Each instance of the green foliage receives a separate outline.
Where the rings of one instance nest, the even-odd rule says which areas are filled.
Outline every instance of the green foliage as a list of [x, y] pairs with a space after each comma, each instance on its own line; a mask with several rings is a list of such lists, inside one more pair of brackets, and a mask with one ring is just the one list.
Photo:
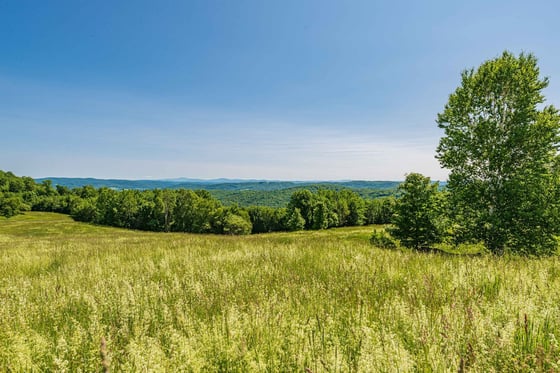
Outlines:
[[[262, 233], [278, 231], [291, 231], [305, 229], [324, 229], [343, 226], [361, 225], [367, 222], [365, 218], [366, 203], [357, 193], [347, 190], [319, 189], [315, 191], [296, 189], [287, 208], [274, 208], [258, 206], [240, 207], [236, 204], [224, 206], [206, 190], [165, 189], [145, 190], [117, 190], [104, 187], [97, 189], [90, 186], [85, 186], [72, 189], [59, 185], [54, 188], [49, 180], [42, 180], [39, 185], [29, 178], [20, 178], [10, 173], [0, 173], [0, 211], [8, 217], [30, 208], [35, 211], [58, 212], [71, 215], [75, 220], [123, 228], [154, 231], [229, 234], [246, 234], [249, 226], [251, 233]], [[273, 188], [272, 183], [266, 183], [264, 187]]]
[[305, 224], [306, 222], [301, 213], [299, 208], [295, 207], [296, 208], [292, 208], [288, 209], [286, 224], [286, 227], [288, 231], [297, 231], [305, 229]]
[[355, 188], [343, 187], [337, 184], [311, 184], [283, 189], [273, 190], [210, 190], [211, 195], [225, 205], [237, 204], [242, 207], [259, 206], [264, 206], [278, 208], [287, 206], [293, 193], [299, 190], [308, 190], [314, 193], [322, 189], [326, 189], [336, 191], [348, 190], [358, 194], [363, 200], [369, 200], [396, 195], [396, 185], [393, 189], [376, 189], [375, 185], [367, 188]]
[[201, 191], [177, 190], [176, 202], [174, 212], [174, 224], [171, 230], [181, 232], [204, 233], [217, 232], [218, 211], [221, 205], [207, 193]]
[[358, 225], [362, 225], [366, 222], [365, 215], [365, 202], [357, 193], [347, 190], [336, 191], [327, 189], [321, 189], [314, 193], [308, 190], [298, 190], [293, 193], [287, 208], [292, 211], [298, 209], [305, 222], [304, 229], [325, 229], [335, 227]]
[[29, 209], [29, 208], [24, 202], [20, 195], [14, 193], [8, 192], [0, 193], [0, 215], [8, 218], [19, 214]]
[[374, 230], [374, 231], [370, 239], [371, 244], [372, 244], [377, 247], [387, 249], [393, 249], [397, 247], [397, 245], [394, 239], [384, 230]]
[[10, 172], [5, 172], [0, 170], [0, 216], [7, 217], [12, 217], [30, 209], [30, 207], [24, 196], [32, 197], [29, 187], [29, 178], [19, 178]]
[[291, 230], [285, 226], [287, 211], [287, 209], [283, 208], [275, 208], [259, 206], [252, 206], [247, 209], [253, 228], [252, 233], [266, 233], [278, 231]]
[[393, 220], [394, 225], [389, 231], [392, 236], [397, 239], [406, 247], [418, 249], [427, 248], [433, 244], [441, 241], [442, 237], [442, 228], [440, 222], [443, 210], [442, 208], [443, 200], [438, 189], [438, 184], [431, 182], [429, 178], [417, 173], [411, 173], [406, 176], [406, 180], [398, 187], [402, 194], [400, 198], [396, 200], [395, 213]]
[[466, 70], [462, 74], [461, 86], [450, 96], [443, 112], [438, 115], [438, 124], [445, 132], [437, 150], [437, 157], [443, 166], [451, 171], [447, 187], [450, 192], [452, 218], [461, 228], [456, 230], [462, 234], [457, 239], [461, 241], [482, 241], [493, 253], [502, 253], [506, 250], [529, 254], [546, 254], [555, 253], [557, 249], [555, 235], [559, 233], [558, 210], [559, 199], [557, 150], [559, 142], [560, 116], [553, 106], [539, 107], [545, 101], [541, 91], [548, 85], [548, 80], [540, 78], [536, 58], [530, 54], [522, 54], [517, 57], [505, 51], [502, 56], [485, 62], [477, 69]]
[[252, 230], [252, 226], [250, 221], [237, 214], [228, 213], [225, 217], [223, 223], [223, 233], [229, 235], [245, 235], [250, 234]]
[[96, 206], [94, 201], [87, 199], [79, 199], [72, 205], [70, 214], [75, 221], [88, 222], [92, 222], [96, 220], [97, 210]]
[[313, 193], [308, 190], [298, 190], [293, 193], [291, 197], [288, 205], [288, 209], [292, 211], [298, 210], [304, 220], [305, 224], [304, 229], [311, 229], [313, 226], [313, 216], [314, 200]]
[[365, 215], [364, 217], [367, 224], [388, 224], [392, 222], [396, 201], [395, 197], [387, 197], [379, 198], [367, 201], [365, 208]]

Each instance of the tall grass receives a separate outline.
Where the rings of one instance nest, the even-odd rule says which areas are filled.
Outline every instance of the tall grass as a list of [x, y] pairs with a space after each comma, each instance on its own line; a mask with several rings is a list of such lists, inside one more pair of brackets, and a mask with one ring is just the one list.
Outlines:
[[306, 371], [316, 372], [377, 371], [560, 371], [560, 262], [559, 258], [533, 259], [513, 257], [467, 257], [376, 249], [367, 242], [372, 228], [359, 228], [235, 237], [135, 232], [75, 223], [63, 215], [32, 213], [0, 222], [0, 371], [100, 371], [109, 367], [114, 371]]

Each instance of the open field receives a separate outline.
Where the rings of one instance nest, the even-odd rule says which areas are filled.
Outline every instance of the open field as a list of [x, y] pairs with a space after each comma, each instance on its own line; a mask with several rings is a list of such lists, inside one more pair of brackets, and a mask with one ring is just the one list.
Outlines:
[[114, 371], [301, 371], [321, 372], [358, 371], [546, 371], [560, 371], [560, 261], [557, 257], [540, 259], [483, 256], [473, 257], [385, 250], [372, 247], [368, 241], [373, 227], [346, 228], [323, 231], [256, 235], [243, 237], [135, 232], [73, 222], [68, 216], [48, 213], [29, 213], [9, 219], [0, 219], [0, 371], [97, 371], [101, 369], [100, 340], [106, 339], [106, 360]]

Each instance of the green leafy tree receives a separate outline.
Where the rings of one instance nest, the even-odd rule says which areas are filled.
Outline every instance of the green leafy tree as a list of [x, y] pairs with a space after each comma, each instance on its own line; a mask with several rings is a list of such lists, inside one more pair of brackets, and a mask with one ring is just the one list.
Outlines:
[[118, 195], [118, 192], [107, 188], [100, 188], [98, 191], [98, 196], [96, 200], [96, 209], [97, 211], [95, 223], [100, 224], [112, 226], [116, 226], [116, 211], [114, 207], [116, 204], [116, 199]]
[[177, 191], [176, 204], [174, 211], [174, 216], [173, 220], [175, 221], [173, 228], [175, 231], [184, 232], [195, 232], [194, 228], [195, 212], [197, 201], [200, 197], [197, 196], [194, 192], [190, 190], [181, 189]]
[[24, 183], [23, 179], [19, 178], [12, 174], [13, 176], [10, 181], [9, 184], [9, 191], [14, 193], [18, 193], [24, 191], [25, 187], [25, 183]]
[[301, 217], [303, 217], [304, 221], [304, 229], [311, 229], [313, 225], [313, 211], [315, 202], [313, 193], [308, 190], [296, 190], [292, 195], [289, 203], [287, 208], [291, 211], [295, 211], [295, 209], [298, 209]]
[[224, 219], [223, 228], [223, 233], [227, 235], [246, 235], [251, 233], [252, 229], [251, 222], [239, 215], [228, 213]]
[[399, 186], [399, 190], [402, 194], [400, 198], [396, 200], [395, 211], [393, 222], [394, 226], [389, 229], [389, 233], [406, 247], [418, 249], [428, 248], [433, 244], [441, 241], [442, 235], [441, 218], [442, 202], [438, 190], [438, 183], [432, 183], [429, 178], [417, 173], [412, 173], [407, 175], [405, 181]]
[[61, 196], [70, 194], [71, 192], [69, 188], [65, 186], [61, 185], [56, 185], [56, 188], [57, 194]]
[[345, 225], [352, 226], [356, 226], [363, 225], [365, 221], [365, 203], [363, 199], [353, 192], [354, 196], [348, 201], [349, 213], [345, 221]]
[[112, 225], [127, 228], [138, 228], [137, 222], [138, 208], [139, 194], [137, 191], [129, 190], [125, 190], [118, 193], [117, 197], [115, 198], [113, 207], [115, 220]]
[[221, 232], [216, 232], [230, 235], [243, 235], [250, 234], [252, 230], [252, 226], [250, 218], [248, 212], [236, 205], [221, 209], [222, 211], [220, 219]]
[[153, 195], [152, 191], [147, 191], [142, 194], [142, 199], [139, 203], [138, 211], [137, 216], [137, 228], [143, 230], [153, 230], [158, 225], [155, 210], [155, 204], [153, 201]]
[[78, 221], [87, 222], [93, 222], [96, 220], [97, 212], [96, 205], [94, 201], [87, 199], [77, 199], [73, 201], [71, 209], [71, 214], [72, 218]]
[[[57, 194], [56, 189], [54, 189], [53, 185], [51, 180], [44, 180], [40, 185], [39, 183], [38, 190], [40, 195], [48, 196], [52, 196]], [[21, 182], [23, 188], [23, 181], [22, 183]]]
[[252, 233], [264, 233], [284, 230], [283, 223], [285, 219], [286, 209], [282, 208], [275, 208], [263, 206], [252, 206], [247, 209], [253, 228]]
[[455, 223], [458, 241], [482, 241], [489, 250], [495, 253], [501, 253], [507, 250], [520, 253], [537, 254], [553, 253], [558, 248], [554, 235], [558, 233], [558, 178], [556, 169], [559, 138], [560, 117], [555, 107], [542, 105], [545, 101], [542, 91], [548, 84], [548, 79], [540, 77], [536, 58], [530, 54], [522, 54], [517, 57], [505, 51], [500, 57], [484, 62], [477, 70], [471, 69], [463, 72], [460, 86], [451, 94], [443, 112], [438, 115], [437, 124], [446, 132], [437, 149], [437, 156], [442, 166], [451, 170], [447, 187], [450, 193], [452, 217]]
[[312, 218], [312, 224], [311, 229], [325, 229], [329, 228], [330, 224], [331, 211], [329, 207], [328, 202], [323, 200], [319, 200], [314, 203]]
[[288, 231], [296, 231], [303, 230], [305, 227], [306, 222], [301, 213], [299, 209], [300, 208], [289, 208], [286, 217], [286, 222], [285, 226]]
[[90, 185], [87, 185], [80, 188], [78, 188], [74, 189], [75, 194], [77, 194], [80, 198], [84, 198], [84, 199], [97, 197], [98, 193], [98, 192], [94, 187]]
[[395, 197], [389, 196], [391, 197], [386, 197], [378, 198], [368, 201], [367, 202], [365, 214], [365, 219], [367, 224], [389, 224], [392, 220], [396, 201]]
[[29, 210], [29, 206], [26, 205], [20, 195], [13, 193], [0, 193], [0, 215], [8, 218], [19, 214], [24, 211]]

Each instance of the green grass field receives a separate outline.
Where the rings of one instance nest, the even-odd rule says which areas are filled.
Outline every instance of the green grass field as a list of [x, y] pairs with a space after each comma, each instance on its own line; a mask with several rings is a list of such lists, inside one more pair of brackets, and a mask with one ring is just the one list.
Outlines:
[[372, 227], [237, 237], [137, 232], [75, 223], [68, 216], [46, 213], [31, 213], [0, 221], [0, 371], [101, 371], [100, 340], [106, 339], [106, 362], [113, 371], [260, 371], [334, 372], [479, 371], [560, 371], [560, 258], [529, 259], [516, 257], [466, 256], [418, 253], [374, 248], [368, 242]]

